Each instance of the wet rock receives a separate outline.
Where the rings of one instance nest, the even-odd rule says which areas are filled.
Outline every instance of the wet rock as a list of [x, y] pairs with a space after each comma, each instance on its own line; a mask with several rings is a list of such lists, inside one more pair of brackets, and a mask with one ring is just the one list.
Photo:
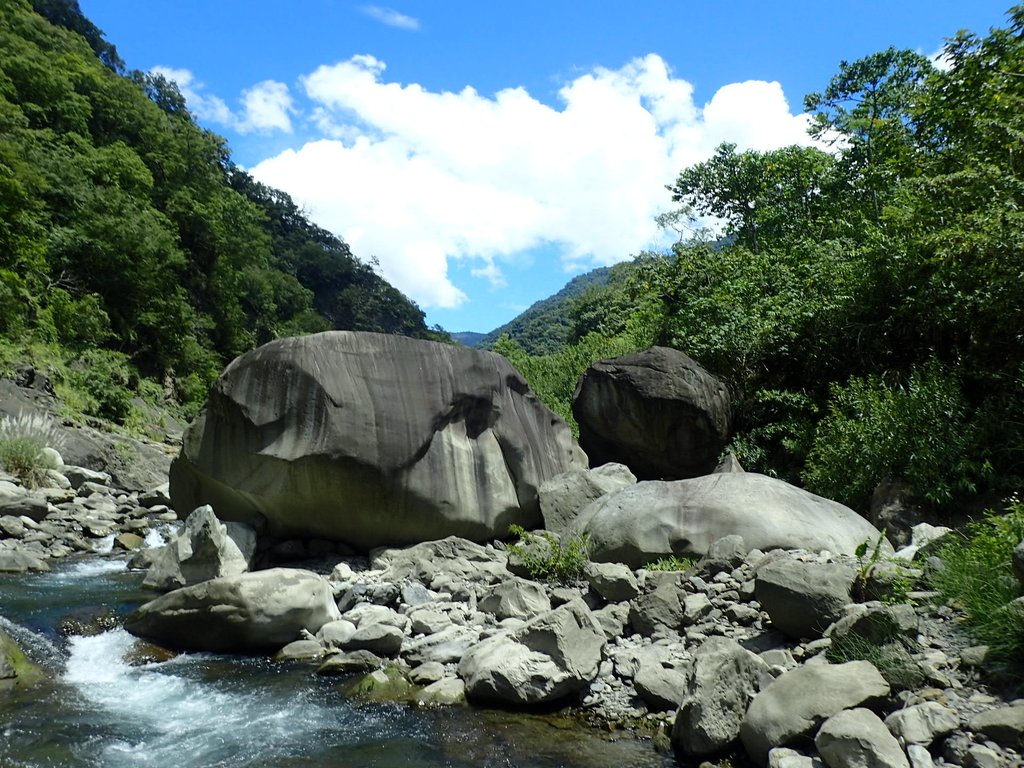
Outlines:
[[317, 669], [317, 675], [328, 676], [341, 676], [361, 673], [381, 668], [385, 663], [383, 659], [366, 650], [359, 650], [331, 656]]

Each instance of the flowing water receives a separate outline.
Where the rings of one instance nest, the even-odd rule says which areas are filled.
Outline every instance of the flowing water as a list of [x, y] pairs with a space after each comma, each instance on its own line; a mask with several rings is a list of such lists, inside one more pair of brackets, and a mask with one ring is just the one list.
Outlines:
[[[0, 766], [7, 768], [237, 768], [313, 768], [341, 766], [577, 766], [617, 768], [673, 765], [671, 759], [657, 755], [649, 743], [627, 739], [612, 743], [580, 725], [560, 723], [554, 718], [458, 708], [426, 711], [395, 705], [360, 705], [342, 696], [338, 680], [316, 677], [308, 665], [275, 663], [267, 659], [195, 654], [135, 667], [127, 662], [137, 642], [116, 624], [127, 612], [153, 595], [140, 590], [141, 574], [126, 571], [123, 560], [93, 559], [59, 564], [52, 573], [0, 577], [0, 628], [13, 636], [27, 653], [47, 670], [51, 681], [35, 688], [0, 694]], [[98, 634], [63, 638], [58, 630], [69, 622], [111, 628]]]

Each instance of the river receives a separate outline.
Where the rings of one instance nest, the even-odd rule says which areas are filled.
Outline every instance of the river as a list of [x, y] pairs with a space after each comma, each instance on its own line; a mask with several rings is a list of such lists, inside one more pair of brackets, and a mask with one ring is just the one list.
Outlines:
[[[0, 576], [0, 624], [48, 673], [48, 683], [0, 696], [0, 766], [7, 768], [320, 768], [346, 766], [412, 767], [511, 766], [613, 768], [661, 768], [676, 764], [671, 757], [656, 754], [650, 743], [626, 738], [611, 742], [595, 731], [552, 716], [530, 716], [470, 708], [415, 710], [401, 705], [356, 703], [344, 696], [338, 679], [316, 677], [311, 666], [250, 657], [188, 653], [166, 661], [133, 666], [127, 662], [136, 641], [117, 625], [123, 616], [153, 594], [141, 590], [142, 573], [127, 571], [124, 560], [98, 557], [57, 563], [51, 573]], [[59, 627], [70, 618], [85, 623], [101, 618], [110, 628], [97, 635], [63, 637]]]

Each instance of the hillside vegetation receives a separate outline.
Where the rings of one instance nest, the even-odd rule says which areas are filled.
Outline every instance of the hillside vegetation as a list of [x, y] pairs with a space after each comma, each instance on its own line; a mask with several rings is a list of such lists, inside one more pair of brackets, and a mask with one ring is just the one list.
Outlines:
[[422, 311], [375, 272], [374, 265], [358, 260], [343, 241], [311, 223], [287, 195], [258, 183], [234, 165], [223, 139], [197, 125], [175, 85], [159, 76], [127, 70], [114, 48], [81, 12], [76, 0], [6, 0], [0, 10], [0, 276], [0, 374], [19, 362], [40, 365], [53, 377], [70, 410], [124, 422], [131, 417], [134, 397], [177, 402], [189, 414], [202, 402], [208, 386], [229, 359], [273, 337], [331, 329], [360, 329], [429, 337]]
[[774, 474], [865, 510], [875, 487], [884, 481], [906, 484], [921, 503], [941, 512], [956, 510], [968, 497], [997, 498], [1020, 487], [1024, 469], [1024, 108], [1024, 6], [1010, 10], [1007, 25], [982, 36], [961, 31], [947, 43], [943, 71], [913, 52], [889, 49], [855, 62], [841, 62], [833, 80], [805, 100], [820, 148], [791, 147], [768, 152], [741, 151], [723, 144], [709, 160], [682, 171], [671, 189], [682, 219], [710, 216], [725, 222], [725, 238], [716, 244], [695, 237], [666, 253], [639, 256], [625, 279], [592, 288], [570, 305], [568, 322], [577, 341], [535, 357], [507, 336], [496, 343], [554, 408], [566, 415], [577, 378], [591, 360], [656, 343], [681, 349], [728, 382], [734, 399], [733, 449], [746, 468]]

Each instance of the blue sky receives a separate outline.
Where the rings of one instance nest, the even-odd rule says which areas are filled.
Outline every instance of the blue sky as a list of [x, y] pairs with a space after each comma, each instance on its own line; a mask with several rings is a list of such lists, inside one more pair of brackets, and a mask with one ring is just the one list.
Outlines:
[[201, 124], [228, 138], [235, 161], [261, 180], [289, 192], [316, 222], [342, 236], [360, 258], [376, 257], [382, 273], [426, 310], [428, 322], [453, 331], [489, 331], [560, 288], [571, 276], [665, 244], [652, 219], [672, 205], [664, 186], [684, 167], [707, 157], [722, 140], [761, 150], [806, 141], [803, 95], [824, 88], [842, 60], [853, 60], [893, 45], [932, 55], [960, 28], [981, 32], [1003, 24], [1009, 3], [984, 0], [792, 1], [685, 2], [681, 0], [489, 3], [442, 0], [380, 4], [325, 0], [79, 0], [84, 12], [118, 49], [130, 68], [161, 71], [176, 80]]

